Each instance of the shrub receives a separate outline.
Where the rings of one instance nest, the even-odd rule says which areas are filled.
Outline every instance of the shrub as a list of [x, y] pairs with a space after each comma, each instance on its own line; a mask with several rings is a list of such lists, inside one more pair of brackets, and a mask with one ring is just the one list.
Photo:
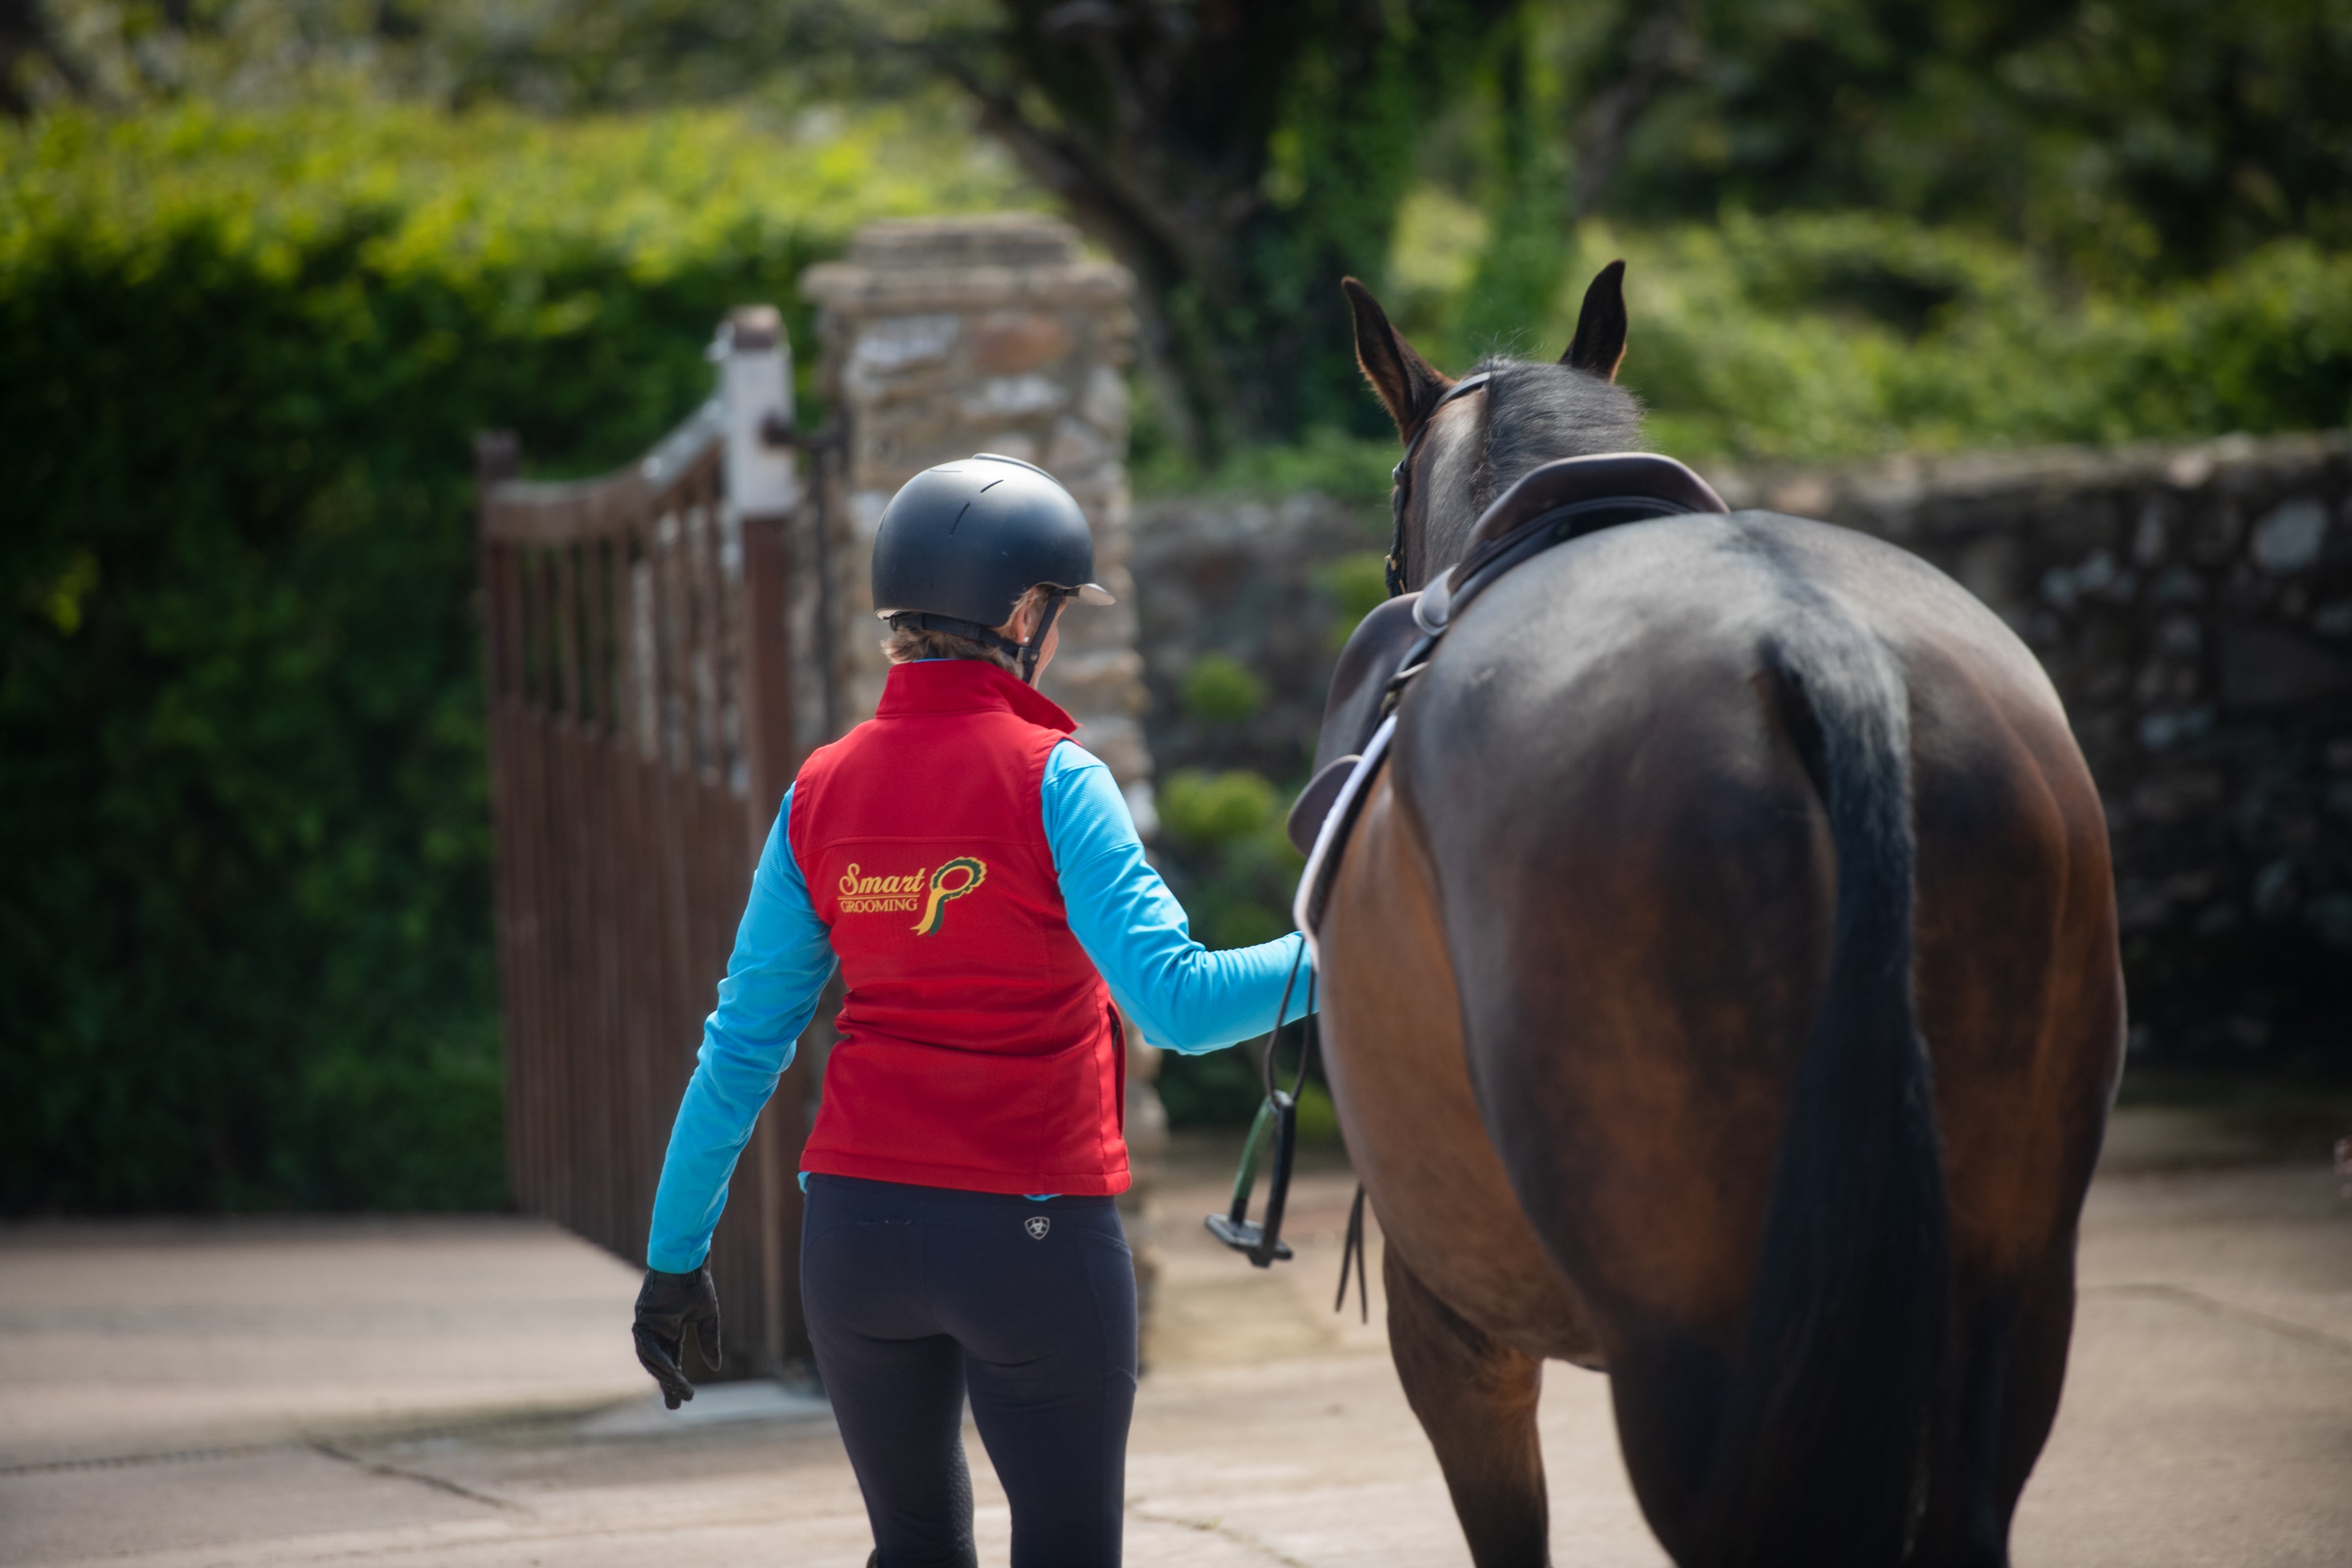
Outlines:
[[1255, 715], [1264, 705], [1267, 695], [1265, 684], [1246, 664], [1230, 655], [1212, 651], [1195, 659], [1182, 681], [1180, 696], [1187, 712], [1195, 719], [1220, 723], [1239, 723]]
[[[2208, 279], [2129, 295], [2077, 293], [2050, 281], [2023, 252], [1999, 243], [1867, 215], [1766, 220], [1734, 217], [1718, 226], [1648, 235], [1592, 235], [1589, 259], [1621, 247], [1629, 256], [1628, 293], [1633, 336], [1622, 379], [1649, 404], [1653, 444], [1680, 455], [1805, 461], [1914, 450], [2150, 438], [2335, 426], [2352, 419], [2352, 257], [2329, 257], [2301, 242], [2277, 243]], [[1574, 302], [1566, 300], [1554, 332], [1568, 331]]]
[[1303, 860], [1288, 842], [1285, 827], [1286, 802], [1268, 780], [1245, 769], [1216, 773], [1184, 768], [1167, 775], [1157, 796], [1162, 826], [1169, 843], [1169, 868], [1202, 941], [1213, 947], [1241, 946], [1273, 939], [1292, 929], [1286, 910]]
[[1278, 807], [1274, 786], [1262, 776], [1243, 769], [1213, 774], [1198, 770], [1181, 770], [1168, 776], [1157, 793], [1162, 827], [1180, 843], [1201, 848], [1223, 847], [1262, 832], [1274, 818]]
[[729, 305], [761, 298], [783, 304], [803, 351], [809, 321], [791, 295], [798, 271], [876, 213], [1005, 204], [1018, 187], [962, 149], [955, 128], [876, 118], [803, 136], [733, 111], [546, 125], [516, 116], [319, 106], [237, 115], [189, 107], [127, 121], [61, 114], [0, 135], [0, 426], [11, 512], [0, 555], [10, 595], [0, 679], [0, 1206], [21, 1210], [497, 1204], [504, 1185], [468, 447], [478, 427], [517, 427], [541, 472], [587, 472], [628, 459], [709, 392], [700, 346]]
[[1361, 505], [1385, 508], [1398, 447], [1393, 437], [1360, 437], [1326, 426], [1310, 427], [1296, 442], [1240, 447], [1205, 472], [1161, 440], [1149, 425], [1150, 405], [1135, 435], [1135, 481], [1138, 491], [1150, 497], [1169, 494], [1281, 495], [1310, 490]]
[[1425, 195], [1402, 209], [1393, 266], [1403, 321], [1440, 368], [1457, 374], [1495, 346], [1532, 358], [1556, 357], [1570, 338], [1585, 283], [1608, 258], [1625, 257], [1632, 332], [1622, 379], [1648, 405], [1650, 443], [1684, 458], [1815, 461], [1886, 453], [2068, 441], [2176, 438], [2339, 426], [2352, 420], [2352, 257], [2300, 240], [2275, 241], [2203, 279], [2096, 289], [2056, 274], [2031, 251], [2007, 241], [1879, 213], [1728, 214], [1711, 223], [1635, 227], [1590, 222], [1580, 230], [1549, 314], [1499, 344], [1466, 334], [1460, 258], [1476, 245], [1460, 205]]
[[1328, 631], [1329, 644], [1335, 652], [1342, 647], [1365, 616], [1388, 599], [1385, 551], [1371, 550], [1349, 553], [1328, 563], [1318, 574], [1318, 586], [1334, 601], [1339, 610]]

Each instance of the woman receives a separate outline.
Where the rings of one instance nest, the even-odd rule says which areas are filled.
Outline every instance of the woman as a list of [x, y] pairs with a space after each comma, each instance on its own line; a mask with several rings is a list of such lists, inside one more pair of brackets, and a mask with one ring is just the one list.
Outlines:
[[1050, 475], [1015, 459], [982, 456], [919, 474], [888, 505], [874, 546], [873, 591], [893, 666], [876, 718], [811, 756], [788, 793], [758, 868], [732, 958], [677, 1120], [658, 1188], [635, 1331], [639, 1357], [673, 1406], [693, 1395], [677, 1358], [689, 1325], [715, 1363], [718, 1307], [705, 1259], [731, 1169], [837, 962], [846, 988], [819, 1114], [803, 1154], [803, 1300], [816, 1358], [869, 1511], [880, 1568], [973, 1563], [971, 1488], [960, 1436], [964, 1394], [1012, 1505], [1013, 1568], [1114, 1564], [1120, 1559], [1124, 1454], [1139, 1364], [1134, 1275], [1112, 1197], [1128, 1188], [1121, 1009], [1157, 1044], [1190, 1053], [1223, 1046], [1272, 1028], [1300, 939], [1213, 953], [1191, 940], [1183, 912], [1150, 865], [1108, 770], [1067, 739], [1076, 723], [1033, 686], [1055, 652], [1064, 602], [1105, 605], [1083, 513]]

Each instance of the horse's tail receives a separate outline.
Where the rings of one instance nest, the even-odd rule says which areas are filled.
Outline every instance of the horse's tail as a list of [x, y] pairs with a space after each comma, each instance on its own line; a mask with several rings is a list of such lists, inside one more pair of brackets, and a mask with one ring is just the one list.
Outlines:
[[1927, 1450], [1946, 1310], [1947, 1208], [1930, 1072], [1912, 1000], [1914, 844], [1910, 809], [1907, 695], [1898, 668], [1874, 638], [1833, 605], [1819, 605], [1799, 627], [1763, 649], [1782, 721], [1826, 809], [1837, 864], [1833, 948], [1826, 993], [1798, 1071], [1773, 1179], [1741, 1351], [1726, 1395], [1693, 1562], [1760, 1568], [1887, 1568], [1906, 1559], [1925, 1505]]

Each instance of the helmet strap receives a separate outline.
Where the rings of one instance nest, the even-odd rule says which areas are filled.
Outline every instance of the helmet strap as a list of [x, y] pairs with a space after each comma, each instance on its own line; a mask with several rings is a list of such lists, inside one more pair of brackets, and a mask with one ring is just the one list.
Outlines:
[[1059, 590], [1050, 590], [1047, 594], [1038, 626], [1019, 654], [1022, 678], [1024, 684], [1034, 686], [1037, 667], [1048, 633], [1054, 625], [1066, 595]]
[[896, 613], [888, 617], [887, 623], [894, 630], [915, 629], [940, 632], [996, 648], [1017, 657], [1023, 651], [1021, 645], [1001, 636], [994, 628], [974, 622], [933, 613], [910, 611]]
[[903, 611], [889, 616], [887, 624], [894, 629], [919, 629], [940, 632], [992, 647], [1014, 657], [1024, 683], [1033, 685], [1046, 636], [1053, 626], [1067, 595], [1060, 590], [1049, 590], [1038, 626], [1025, 645], [1003, 637], [995, 628], [963, 619], [929, 612]]

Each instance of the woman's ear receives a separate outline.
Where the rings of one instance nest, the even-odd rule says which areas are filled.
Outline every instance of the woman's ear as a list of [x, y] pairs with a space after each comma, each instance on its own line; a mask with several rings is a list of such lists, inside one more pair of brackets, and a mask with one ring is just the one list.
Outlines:
[[1584, 298], [1573, 338], [1559, 363], [1614, 381], [1626, 352], [1629, 321], [1622, 294], [1623, 259], [1610, 261], [1594, 278]]
[[1034, 587], [1027, 591], [1016, 605], [1012, 616], [999, 633], [1024, 645], [1033, 637], [1043, 616], [1047, 596], [1041, 589]]
[[1454, 381], [1431, 367], [1394, 329], [1370, 290], [1352, 276], [1340, 281], [1353, 313], [1357, 355], [1360, 368], [1397, 425], [1401, 440], [1409, 441]]

